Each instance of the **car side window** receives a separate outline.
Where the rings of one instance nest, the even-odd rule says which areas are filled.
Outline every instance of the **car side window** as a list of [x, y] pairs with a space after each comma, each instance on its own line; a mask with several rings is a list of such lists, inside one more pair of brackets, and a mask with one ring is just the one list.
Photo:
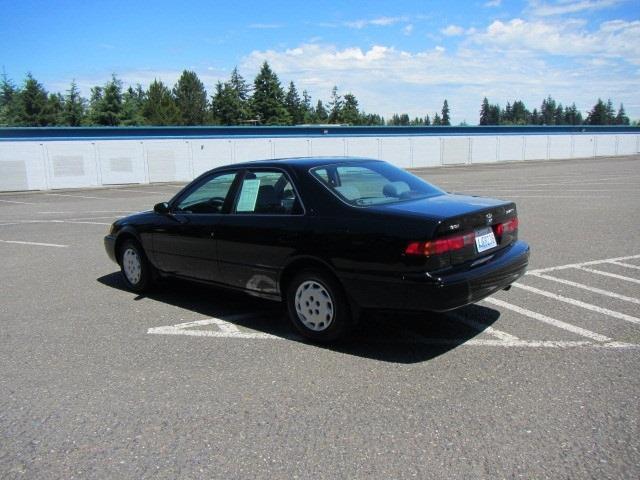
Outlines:
[[205, 214], [211, 214], [220, 213], [236, 176], [235, 172], [231, 173], [221, 173], [210, 178], [190, 193], [176, 205], [176, 210], [184, 213]]
[[235, 212], [239, 214], [291, 215], [303, 214], [302, 206], [288, 177], [284, 172], [262, 170], [260, 171], [251, 171], [246, 174], [242, 182], [236, 203]]

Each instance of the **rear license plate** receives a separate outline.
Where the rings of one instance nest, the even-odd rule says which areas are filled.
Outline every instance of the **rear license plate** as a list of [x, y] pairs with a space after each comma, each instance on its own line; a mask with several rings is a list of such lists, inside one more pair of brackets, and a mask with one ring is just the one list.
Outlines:
[[496, 240], [493, 231], [491, 227], [480, 229], [475, 230], [475, 237], [476, 245], [478, 253], [480, 253], [495, 247], [497, 246]]

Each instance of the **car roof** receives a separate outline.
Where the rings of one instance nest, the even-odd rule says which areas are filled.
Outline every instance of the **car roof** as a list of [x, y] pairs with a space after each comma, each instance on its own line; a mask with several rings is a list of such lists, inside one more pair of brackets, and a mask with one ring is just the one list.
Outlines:
[[294, 167], [312, 168], [317, 166], [335, 164], [341, 164], [349, 162], [380, 161], [376, 159], [363, 157], [333, 156], [324, 156], [322, 157], [298, 157], [274, 159], [268, 159], [245, 162], [237, 164], [233, 164], [233, 167], [238, 168], [249, 168], [259, 166], [280, 166], [285, 165]]

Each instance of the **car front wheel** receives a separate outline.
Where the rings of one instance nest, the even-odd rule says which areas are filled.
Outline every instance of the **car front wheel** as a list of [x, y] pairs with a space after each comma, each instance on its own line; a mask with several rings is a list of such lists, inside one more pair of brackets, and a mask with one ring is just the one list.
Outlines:
[[336, 340], [347, 333], [352, 323], [352, 319], [347, 300], [341, 286], [331, 276], [319, 271], [305, 270], [298, 273], [289, 284], [287, 291], [287, 305], [290, 318], [294, 326], [304, 337], [317, 342], [327, 342]]
[[120, 261], [121, 271], [126, 284], [129, 289], [135, 292], [142, 292], [146, 290], [152, 285], [153, 275], [152, 267], [149, 263], [145, 255], [143, 250], [135, 240], [126, 240], [120, 250]]

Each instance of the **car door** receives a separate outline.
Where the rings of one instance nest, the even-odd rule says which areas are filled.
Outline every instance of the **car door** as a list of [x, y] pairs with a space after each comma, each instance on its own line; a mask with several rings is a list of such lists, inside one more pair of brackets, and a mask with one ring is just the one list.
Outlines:
[[161, 270], [175, 275], [209, 281], [220, 281], [220, 273], [218, 268], [215, 230], [220, 221], [227, 213], [231, 206], [233, 186], [238, 171], [232, 170], [213, 173], [203, 179], [175, 200], [170, 207], [170, 213], [164, 216], [162, 223], [155, 230], [153, 239], [156, 259]]
[[307, 234], [307, 219], [300, 197], [288, 174], [283, 170], [265, 167], [247, 170], [238, 182], [238, 189], [232, 211], [221, 218], [216, 227], [219, 267], [223, 280], [229, 285], [267, 296], [277, 296], [279, 274], [288, 259], [299, 249]]

